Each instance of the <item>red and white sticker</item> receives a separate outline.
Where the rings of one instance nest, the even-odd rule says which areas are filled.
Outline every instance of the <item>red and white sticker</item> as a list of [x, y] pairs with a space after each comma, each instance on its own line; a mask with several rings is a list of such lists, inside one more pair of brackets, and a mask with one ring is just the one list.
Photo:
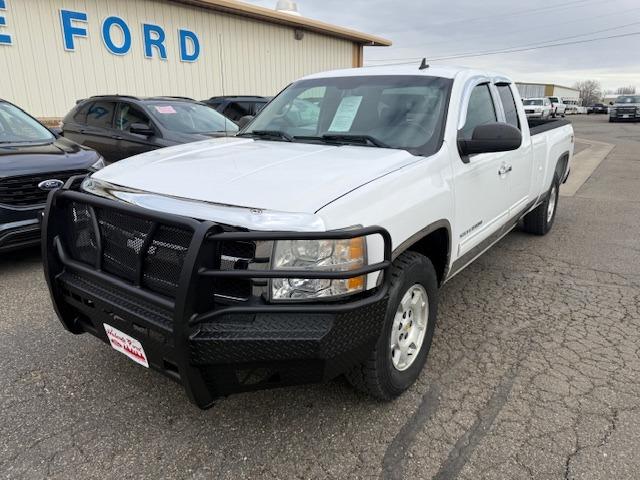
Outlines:
[[104, 324], [105, 331], [112, 347], [116, 350], [125, 355], [137, 363], [149, 369], [148, 361], [142, 345], [139, 341], [115, 328], [107, 324]]
[[161, 114], [175, 114], [177, 113], [173, 106], [169, 105], [165, 105], [167, 106], [155, 106], [156, 111]]

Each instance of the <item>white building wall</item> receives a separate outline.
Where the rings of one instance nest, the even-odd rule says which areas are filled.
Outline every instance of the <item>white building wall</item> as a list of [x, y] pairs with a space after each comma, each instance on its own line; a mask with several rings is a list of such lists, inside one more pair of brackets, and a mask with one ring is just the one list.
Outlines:
[[516, 83], [516, 86], [522, 98], [536, 98], [543, 97], [545, 92], [545, 85], [530, 84]]
[[[302, 40], [295, 40], [293, 28], [162, 0], [6, 0], [6, 10], [0, 13], [7, 21], [0, 33], [11, 34], [13, 45], [0, 45], [0, 97], [15, 103], [37, 117], [63, 117], [79, 99], [98, 94], [125, 94], [145, 96], [170, 95], [191, 97], [200, 100], [216, 95], [243, 94], [274, 95], [290, 82], [301, 76], [320, 71], [353, 66], [354, 47], [353, 42], [306, 31]], [[122, 57], [112, 54], [105, 47], [101, 35], [103, 19], [113, 15], [125, 20], [132, 33], [132, 49]], [[85, 12], [88, 16], [88, 38], [75, 38], [75, 51], [65, 51], [59, 12], [61, 8]], [[167, 60], [145, 57], [142, 30], [142, 23], [160, 25], [166, 33]], [[180, 62], [178, 31], [182, 27], [198, 34], [202, 51], [199, 59], [195, 63]], [[113, 40], [120, 44], [119, 29], [113, 28]]]
[[571, 88], [563, 87], [559, 86], [555, 86], [553, 91], [555, 96], [558, 96], [562, 98], [571, 99], [579, 99], [580, 95], [579, 91]]

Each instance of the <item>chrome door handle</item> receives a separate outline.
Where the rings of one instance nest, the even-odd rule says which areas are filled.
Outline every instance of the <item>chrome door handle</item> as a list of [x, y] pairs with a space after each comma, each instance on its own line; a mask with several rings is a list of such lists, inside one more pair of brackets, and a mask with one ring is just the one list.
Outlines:
[[498, 175], [503, 176], [512, 171], [512, 167], [513, 166], [504, 164], [502, 165], [501, 165], [498, 171]]

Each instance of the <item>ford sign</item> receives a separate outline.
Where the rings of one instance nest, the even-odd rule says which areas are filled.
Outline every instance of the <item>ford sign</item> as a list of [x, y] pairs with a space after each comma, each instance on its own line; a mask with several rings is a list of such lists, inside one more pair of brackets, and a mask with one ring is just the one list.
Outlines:
[[64, 186], [64, 182], [58, 179], [48, 179], [50, 180], [45, 180], [41, 182], [38, 184], [38, 188], [44, 191], [49, 191], [58, 189]]

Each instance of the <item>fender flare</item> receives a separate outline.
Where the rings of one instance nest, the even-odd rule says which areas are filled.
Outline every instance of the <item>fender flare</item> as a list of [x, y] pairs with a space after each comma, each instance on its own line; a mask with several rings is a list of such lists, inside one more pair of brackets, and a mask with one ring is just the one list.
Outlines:
[[[565, 150], [556, 161], [555, 167], [554, 169], [554, 173], [558, 173], [560, 179], [560, 183], [564, 183], [568, 177], [569, 169], [569, 164], [570, 152]], [[564, 171], [559, 171], [559, 167], [564, 163]]]
[[410, 236], [393, 249], [392, 254], [392, 260], [394, 260], [404, 252], [408, 250], [411, 246], [425, 238], [432, 233], [443, 228], [446, 229], [448, 237], [448, 242], [444, 270], [442, 274], [442, 284], [447, 277], [449, 272], [451, 260], [451, 253], [453, 241], [451, 223], [445, 219], [441, 219], [431, 223], [417, 232]]

